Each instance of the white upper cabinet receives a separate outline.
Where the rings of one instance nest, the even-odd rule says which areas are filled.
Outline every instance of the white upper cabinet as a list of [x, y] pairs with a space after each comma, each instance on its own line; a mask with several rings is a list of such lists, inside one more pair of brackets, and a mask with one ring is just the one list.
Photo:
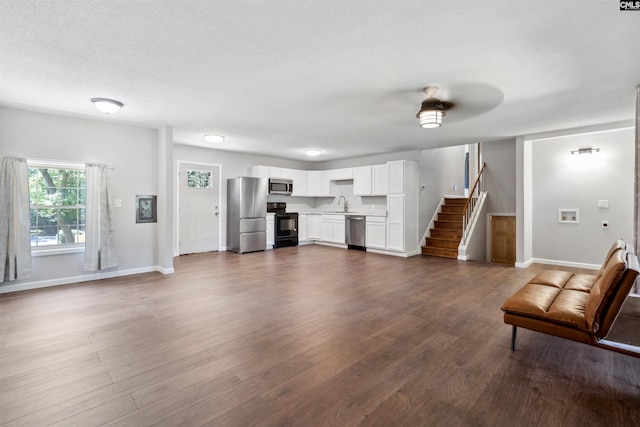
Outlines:
[[323, 180], [323, 171], [307, 171], [307, 196], [322, 196], [323, 186], [322, 184]]
[[250, 169], [250, 176], [260, 178], [270, 178], [270, 167], [266, 166], [262, 166], [258, 165], [259, 166], [252, 166]]
[[367, 196], [382, 196], [388, 194], [389, 184], [389, 167], [386, 163], [382, 165], [378, 165], [358, 167], [353, 168], [354, 186], [354, 195]]
[[282, 178], [292, 179], [293, 183], [293, 189], [292, 196], [308, 196], [308, 184], [307, 171], [292, 169], [282, 169]]
[[389, 167], [386, 163], [382, 165], [372, 165], [372, 195], [387, 195], [389, 192]]
[[321, 188], [320, 196], [329, 196], [330, 190], [330, 183], [331, 179], [332, 171], [322, 171]]
[[357, 167], [353, 168], [353, 178], [354, 182], [353, 187], [353, 191], [354, 195], [366, 196], [367, 195], [372, 195], [372, 191], [373, 187], [372, 182], [372, 166], [364, 166], [362, 167]]
[[250, 176], [254, 177], [265, 178], [283, 178], [283, 169], [281, 168], [260, 165], [250, 167]]
[[388, 167], [389, 179], [389, 183], [388, 194], [401, 194], [405, 193], [405, 163], [404, 159], [399, 161], [391, 161], [387, 163]]
[[342, 168], [340, 169], [335, 169], [326, 171], [329, 181], [344, 180], [353, 180], [353, 168]]

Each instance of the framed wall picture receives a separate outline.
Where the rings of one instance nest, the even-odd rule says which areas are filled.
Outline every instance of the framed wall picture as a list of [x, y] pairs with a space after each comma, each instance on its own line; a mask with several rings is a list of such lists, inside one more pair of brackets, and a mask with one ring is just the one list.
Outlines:
[[157, 195], [136, 195], [136, 223], [146, 223], [157, 222]]

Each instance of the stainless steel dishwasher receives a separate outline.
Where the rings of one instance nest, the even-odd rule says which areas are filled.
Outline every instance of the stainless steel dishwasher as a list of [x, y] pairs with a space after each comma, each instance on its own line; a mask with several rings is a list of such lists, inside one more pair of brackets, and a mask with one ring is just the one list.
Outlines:
[[346, 243], [350, 249], [357, 249], [366, 250], [365, 233], [365, 222], [366, 220], [364, 215], [347, 215], [345, 219], [345, 239]]

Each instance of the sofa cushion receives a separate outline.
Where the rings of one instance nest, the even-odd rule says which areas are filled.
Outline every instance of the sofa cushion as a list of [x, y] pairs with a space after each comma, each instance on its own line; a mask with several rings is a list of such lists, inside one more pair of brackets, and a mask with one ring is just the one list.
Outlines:
[[604, 259], [603, 263], [596, 276], [599, 278], [604, 272], [606, 266], [608, 262], [615, 253], [620, 250], [626, 250], [626, 245], [625, 240], [619, 239], [612, 245]]
[[585, 319], [585, 307], [589, 296], [589, 292], [595, 280], [595, 276], [552, 270], [546, 270], [539, 274], [504, 303], [501, 307], [503, 311], [537, 318], [574, 327], [583, 331], [587, 331], [587, 323]]
[[593, 285], [586, 304], [585, 312], [585, 316], [590, 332], [596, 332], [600, 325], [600, 318], [608, 302], [621, 284], [621, 279], [627, 268], [626, 251], [620, 250], [614, 253], [603, 267], [602, 273]]

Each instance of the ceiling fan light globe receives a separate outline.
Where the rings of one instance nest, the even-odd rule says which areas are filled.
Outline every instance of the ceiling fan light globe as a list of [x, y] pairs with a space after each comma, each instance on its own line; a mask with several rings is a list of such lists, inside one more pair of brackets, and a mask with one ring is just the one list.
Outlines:
[[439, 110], [422, 110], [418, 115], [419, 120], [421, 128], [436, 128], [441, 126], [443, 114], [443, 111]]
[[437, 128], [441, 126], [441, 124], [439, 123], [424, 123], [420, 125], [422, 126], [420, 127], [429, 129], [433, 128]]

